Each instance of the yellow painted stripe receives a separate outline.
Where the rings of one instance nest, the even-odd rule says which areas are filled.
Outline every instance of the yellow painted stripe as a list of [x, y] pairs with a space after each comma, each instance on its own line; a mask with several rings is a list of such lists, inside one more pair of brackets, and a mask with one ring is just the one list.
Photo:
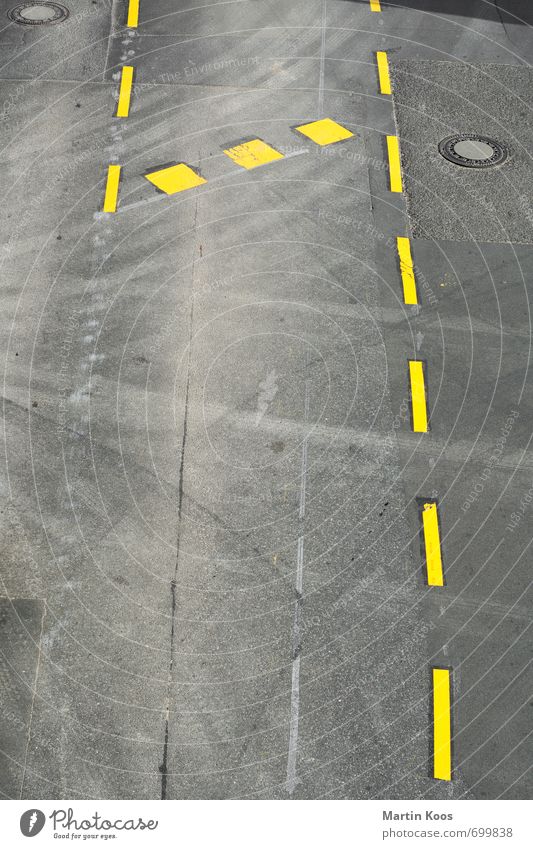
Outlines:
[[123, 66], [121, 76], [117, 113], [117, 117], [123, 118], [129, 115], [134, 69], [132, 66]]
[[428, 586], [444, 586], [442, 562], [441, 545], [438, 518], [438, 508], [435, 502], [423, 503], [422, 514], [424, 541]]
[[413, 361], [409, 361], [409, 367], [411, 391], [412, 409], [412, 423], [414, 432], [428, 432], [428, 421], [425, 386], [424, 370], [423, 363], [418, 360]]
[[402, 279], [404, 303], [410, 305], [418, 305], [418, 300], [414, 268], [411, 251], [410, 240], [404, 237], [397, 237], [397, 247], [399, 259], [400, 269]]
[[116, 212], [121, 169], [121, 165], [109, 165], [108, 169], [107, 180], [103, 210], [105, 212]]
[[387, 142], [389, 162], [390, 180], [390, 192], [403, 192], [402, 181], [399, 145], [398, 138], [395, 136], [387, 136]]
[[380, 0], [370, 0], [370, 8], [372, 12], [381, 12], [381, 9]]
[[451, 748], [451, 674], [449, 669], [433, 668], [433, 778], [451, 782], [452, 765]]
[[139, 14], [139, 4], [140, 0], [129, 0], [127, 23], [127, 27], [135, 28], [138, 26]]
[[379, 50], [376, 54], [381, 94], [387, 95], [391, 95], [391, 85], [387, 53]]

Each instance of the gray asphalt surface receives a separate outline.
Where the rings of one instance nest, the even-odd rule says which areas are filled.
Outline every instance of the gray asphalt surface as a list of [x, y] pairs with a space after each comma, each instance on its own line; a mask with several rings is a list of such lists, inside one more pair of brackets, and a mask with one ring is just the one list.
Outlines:
[[[531, 14], [527, 3], [404, 0], [371, 13], [368, 0], [239, 0], [196, 5], [182, 0], [141, 0], [139, 27], [126, 28], [127, 3], [69, 0], [69, 19], [53, 26], [18, 26], [6, 17], [13, 3], [1, 0], [0, 167], [2, 173], [0, 327], [3, 373], [0, 563], [0, 791], [4, 798], [458, 798], [530, 798], [532, 429], [530, 288], [533, 265], [531, 191]], [[431, 777], [431, 666], [452, 668], [453, 781]], [[491, 172], [467, 172], [440, 159], [436, 143], [453, 132], [497, 133], [514, 151], [509, 161]], [[438, 499], [445, 587], [427, 587], [418, 499]], [[431, 430], [411, 432], [407, 359], [425, 360]], [[190, 164], [208, 183], [169, 197], [145, 180], [145, 173], [179, 162]], [[239, 168], [222, 151], [252, 137], [262, 139], [286, 156], [249, 172]], [[396, 236], [411, 236], [420, 306], [404, 306], [396, 249]], [[350, 139], [320, 148], [293, 128], [328, 116], [355, 134]], [[386, 136], [399, 134], [405, 193], [390, 193]], [[114, 118], [122, 65], [136, 69], [130, 115]], [[117, 213], [102, 213], [108, 164], [122, 165]], [[388, 52], [393, 97], [380, 94], [375, 56]]]

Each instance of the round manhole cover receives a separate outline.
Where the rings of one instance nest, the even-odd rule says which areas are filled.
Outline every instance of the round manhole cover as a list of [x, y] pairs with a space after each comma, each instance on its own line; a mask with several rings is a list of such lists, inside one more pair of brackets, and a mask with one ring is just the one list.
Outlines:
[[68, 18], [69, 12], [67, 8], [57, 3], [45, 2], [47, 3], [23, 3], [9, 10], [8, 17], [16, 23], [29, 25], [56, 24]]
[[484, 168], [500, 164], [506, 160], [509, 154], [508, 149], [500, 143], [487, 137], [471, 134], [460, 134], [443, 139], [439, 144], [438, 148], [441, 155], [449, 161], [460, 166], [475, 168]]

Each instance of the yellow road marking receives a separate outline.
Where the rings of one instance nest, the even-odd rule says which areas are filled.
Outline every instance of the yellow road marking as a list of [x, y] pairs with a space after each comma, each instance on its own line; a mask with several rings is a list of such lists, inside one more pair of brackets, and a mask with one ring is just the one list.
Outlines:
[[438, 520], [438, 510], [436, 502], [428, 502], [423, 504], [422, 513], [424, 541], [428, 586], [444, 586], [440, 536]]
[[355, 135], [346, 128], [329, 118], [326, 118], [296, 127], [296, 130], [309, 138], [317, 144], [322, 146], [334, 143], [353, 137]]
[[409, 366], [412, 407], [412, 423], [414, 432], [428, 432], [428, 421], [425, 386], [424, 369], [422, 361], [416, 360], [409, 360]]
[[127, 22], [127, 26], [131, 28], [135, 28], [138, 26], [139, 14], [139, 6], [140, 0], [129, 0]]
[[410, 244], [410, 239], [403, 237], [397, 237], [397, 247], [399, 259], [403, 288], [404, 303], [408, 305], [418, 305], [417, 290]]
[[112, 213], [116, 212], [121, 169], [121, 165], [109, 165], [108, 170], [106, 188], [104, 202], [103, 211]]
[[183, 162], [169, 167], [145, 174], [146, 179], [166, 194], [170, 195], [199, 186], [208, 182]]
[[237, 164], [246, 169], [251, 169], [284, 158], [284, 155], [273, 148], [260, 139], [254, 139], [236, 146], [232, 148], [224, 150], [224, 153]]
[[397, 136], [387, 136], [387, 142], [389, 162], [390, 180], [390, 192], [403, 192], [402, 182], [399, 143]]
[[381, 9], [380, 0], [370, 0], [370, 10], [373, 12], [381, 12]]
[[451, 781], [452, 764], [451, 747], [451, 674], [449, 669], [439, 668], [433, 668], [432, 672], [433, 692], [433, 777], [440, 780]]
[[380, 92], [385, 95], [391, 95], [391, 85], [387, 53], [379, 50], [376, 54], [380, 86]]
[[121, 118], [128, 117], [130, 106], [134, 68], [131, 66], [123, 66], [121, 76], [117, 113], [117, 117]]

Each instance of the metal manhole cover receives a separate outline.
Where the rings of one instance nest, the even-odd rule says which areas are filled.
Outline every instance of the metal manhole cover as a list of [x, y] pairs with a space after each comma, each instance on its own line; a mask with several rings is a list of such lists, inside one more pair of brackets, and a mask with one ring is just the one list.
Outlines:
[[20, 4], [8, 11], [8, 17], [14, 22], [20, 24], [31, 25], [55, 24], [64, 20], [69, 16], [69, 12], [67, 8], [57, 3], [47, 2], [43, 3], [26, 3]]
[[461, 134], [445, 138], [439, 143], [438, 148], [441, 155], [449, 161], [460, 166], [474, 168], [485, 168], [503, 163], [509, 155], [508, 148], [493, 139], [479, 135], [471, 134]]

